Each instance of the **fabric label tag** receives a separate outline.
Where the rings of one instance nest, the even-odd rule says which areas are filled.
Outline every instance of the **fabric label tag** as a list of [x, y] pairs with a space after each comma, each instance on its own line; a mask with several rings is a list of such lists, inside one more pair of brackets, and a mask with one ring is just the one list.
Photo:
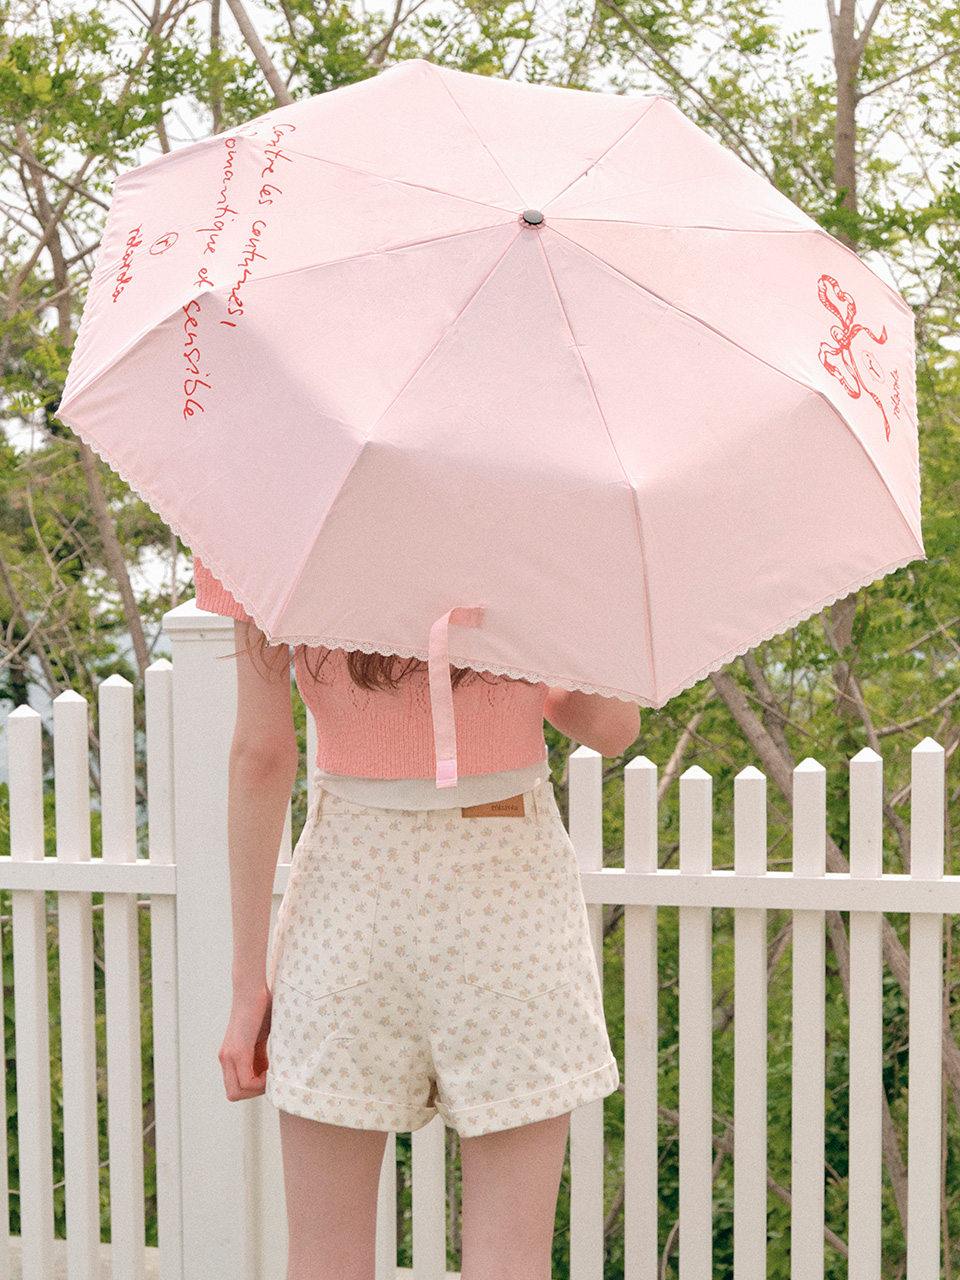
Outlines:
[[513, 797], [489, 803], [462, 808], [462, 817], [525, 817], [524, 802], [524, 797], [522, 793]]

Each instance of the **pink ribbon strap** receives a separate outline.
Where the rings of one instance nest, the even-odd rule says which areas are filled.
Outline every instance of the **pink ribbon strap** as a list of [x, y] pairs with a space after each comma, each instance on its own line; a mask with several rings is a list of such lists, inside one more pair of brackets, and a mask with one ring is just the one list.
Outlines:
[[448, 628], [450, 624], [475, 628], [482, 624], [483, 606], [470, 607], [462, 606], [450, 610], [433, 624], [430, 632], [428, 654], [428, 668], [435, 747], [437, 788], [456, 786], [458, 782], [456, 734], [448, 651]]

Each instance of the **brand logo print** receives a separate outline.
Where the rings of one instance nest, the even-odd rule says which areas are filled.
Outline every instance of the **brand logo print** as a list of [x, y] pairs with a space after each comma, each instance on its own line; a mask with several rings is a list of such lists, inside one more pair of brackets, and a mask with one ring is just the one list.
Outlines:
[[[865, 334], [879, 346], [887, 342], [885, 325], [878, 336], [863, 324], [856, 324], [856, 304], [852, 296], [841, 289], [835, 278], [823, 274], [818, 280], [818, 296], [820, 301], [841, 323], [831, 326], [830, 333], [834, 344], [821, 342], [819, 353], [820, 362], [830, 375], [838, 380], [851, 398], [858, 399], [864, 393], [876, 404], [882, 415], [887, 441], [890, 437], [890, 425], [882, 401], [864, 382], [852, 349], [852, 344], [859, 334]], [[873, 354], [868, 352], [862, 357], [869, 372], [880, 382], [884, 381], [883, 371]]]
[[864, 363], [872, 377], [878, 382], [883, 383], [885, 380], [885, 375], [882, 367], [876, 359], [872, 352], [868, 351], [864, 351], [863, 356]]
[[149, 251], [151, 255], [159, 255], [165, 252], [175, 244], [179, 238], [178, 232], [169, 232], [156, 240], [150, 247]]

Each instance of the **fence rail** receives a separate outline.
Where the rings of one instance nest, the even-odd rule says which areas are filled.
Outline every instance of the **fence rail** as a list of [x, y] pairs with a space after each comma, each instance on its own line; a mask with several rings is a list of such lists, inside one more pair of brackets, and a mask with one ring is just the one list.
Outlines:
[[[137, 857], [132, 686], [115, 676], [99, 688], [102, 857], [91, 858], [87, 705], [70, 691], [54, 701], [55, 857], [45, 857], [40, 717], [23, 707], [9, 717], [11, 854], [0, 860], [0, 888], [11, 890], [23, 1280], [48, 1280], [53, 1273], [53, 1178], [46, 891], [57, 892], [67, 1244], [71, 1280], [100, 1276], [100, 1211], [91, 893], [103, 893], [109, 1163], [113, 1275], [144, 1280], [144, 1223], [138, 899], [149, 897], [160, 1279], [276, 1280], [285, 1268], [285, 1230], [276, 1113], [264, 1099], [233, 1106], [224, 1098], [217, 1052], [229, 1009], [230, 918], [225, 834], [227, 756], [235, 706], [232, 625], [190, 605], [166, 615], [174, 662], [155, 662], [146, 675], [149, 857]], [[883, 912], [910, 913], [908, 1274], [912, 1280], [939, 1278], [943, 915], [960, 909], [960, 877], [943, 875], [944, 752], [928, 738], [912, 751], [911, 874], [882, 874], [882, 760], [867, 749], [850, 761], [850, 873], [826, 873], [826, 771], [809, 759], [794, 771], [792, 872], [767, 871], [766, 779], [749, 767], [735, 781], [735, 870], [714, 872], [712, 781], [696, 766], [680, 778], [680, 870], [658, 870], [656, 767], [643, 757], [626, 766], [624, 867], [603, 868], [601, 758], [582, 747], [570, 759], [570, 827], [599, 959], [603, 904], [624, 906], [625, 1272], [630, 1277], [658, 1276], [658, 907], [679, 907], [679, 1263], [682, 1280], [711, 1280], [713, 1224], [713, 908], [734, 910], [734, 1270], [737, 1280], [761, 1280], [767, 1268], [767, 910], [793, 911], [792, 1277], [813, 1280], [824, 1275], [825, 913], [850, 912], [849, 1280], [876, 1280], [881, 1273]], [[600, 1280], [603, 1275], [603, 1102], [576, 1109], [571, 1126], [571, 1280]], [[413, 1135], [413, 1280], [440, 1280], [446, 1269], [444, 1130], [438, 1120]], [[396, 1144], [391, 1137], [384, 1160], [378, 1213], [377, 1280], [396, 1274]], [[0, 1215], [0, 1280], [11, 1274], [6, 1215]], [[275, 875], [277, 900], [289, 875], [289, 828]]]

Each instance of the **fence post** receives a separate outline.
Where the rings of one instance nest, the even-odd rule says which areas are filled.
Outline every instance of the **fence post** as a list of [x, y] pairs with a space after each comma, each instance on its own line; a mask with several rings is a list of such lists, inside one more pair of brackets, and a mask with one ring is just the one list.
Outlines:
[[[18, 1150], [22, 1274], [25, 1280], [41, 1280], [52, 1273], [54, 1224], [48, 985], [47, 936], [44, 891], [15, 889], [11, 894], [14, 956], [15, 1026], [17, 1056]], [[13, 711], [8, 720], [11, 858], [20, 861], [41, 862], [45, 855], [41, 733], [41, 716], [25, 705]]]
[[[825, 1143], [825, 912], [799, 909], [793, 917], [791, 1142], [791, 1280], [822, 1280], [824, 1275]], [[826, 859], [826, 769], [816, 761], [806, 757], [793, 772], [793, 874], [810, 877], [825, 877]]]
[[[150, 926], [156, 1163], [160, 1280], [183, 1280], [179, 1058], [176, 973], [176, 895], [153, 895], [150, 905]], [[175, 864], [173, 781], [172, 663], [160, 658], [149, 666], [145, 674], [149, 856], [151, 863]]]
[[[625, 1276], [656, 1276], [658, 1265], [658, 913], [656, 905], [626, 905], [624, 919], [624, 1125], [629, 1138], [624, 1149], [624, 1182]], [[656, 874], [658, 863], [657, 766], [644, 756], [633, 758], [624, 768], [624, 871]]]
[[[235, 644], [232, 620], [203, 612], [191, 600], [165, 614], [164, 623], [173, 651], [174, 792], [177, 883], [178, 1017], [181, 1121], [183, 1280], [206, 1280], [222, 1276], [237, 1280], [269, 1280], [285, 1271], [285, 1228], [282, 1220], [264, 1221], [260, 1166], [277, 1164], [263, 1149], [264, 1134], [257, 1108], [270, 1107], [264, 1098], [232, 1104], [226, 1099], [218, 1055], [231, 1005], [232, 934], [227, 841], [228, 759], [236, 708]], [[279, 1145], [278, 1128], [274, 1117], [272, 1139]]]
[[[909, 1037], [907, 1273], [911, 1280], [938, 1280], [941, 1273], [940, 1186], [941, 1150], [943, 975], [943, 915], [938, 912], [912, 913], [910, 920], [910, 988]], [[942, 878], [944, 870], [944, 829], [945, 751], [928, 736], [912, 752], [911, 837], [911, 876], [935, 880]]]
[[[570, 1123], [570, 1280], [601, 1280], [603, 1272], [604, 1239], [603, 1162], [603, 1098], [574, 1109]], [[580, 873], [600, 871], [603, 863], [602, 824], [602, 755], [582, 744], [569, 756], [569, 833], [576, 852]], [[603, 978], [602, 904], [588, 904], [587, 911], [601, 983]]]
[[[712, 909], [708, 906], [685, 906], [679, 908], [679, 1157], [680, 1179], [679, 1202], [679, 1271], [685, 1280], [709, 1280], [712, 1275], [713, 1132], [712, 1123]], [[701, 767], [692, 765], [680, 778], [680, 874], [709, 875], [712, 871], [712, 779]]]
[[[878, 912], [850, 911], [849, 1057], [850, 1061], [848, 1210], [849, 1280], [873, 1280], [881, 1274], [883, 1081], [882, 946], [882, 915]], [[859, 879], [879, 878], [882, 874], [883, 764], [880, 755], [865, 747], [850, 761], [850, 874]]]
[[[735, 910], [734, 1133], [734, 1272], [739, 1280], [765, 1280], [767, 1267], [767, 914], [765, 909], [748, 907]], [[766, 777], [751, 765], [739, 772], [735, 781], [735, 872], [747, 875], [766, 875], [767, 868]]]

